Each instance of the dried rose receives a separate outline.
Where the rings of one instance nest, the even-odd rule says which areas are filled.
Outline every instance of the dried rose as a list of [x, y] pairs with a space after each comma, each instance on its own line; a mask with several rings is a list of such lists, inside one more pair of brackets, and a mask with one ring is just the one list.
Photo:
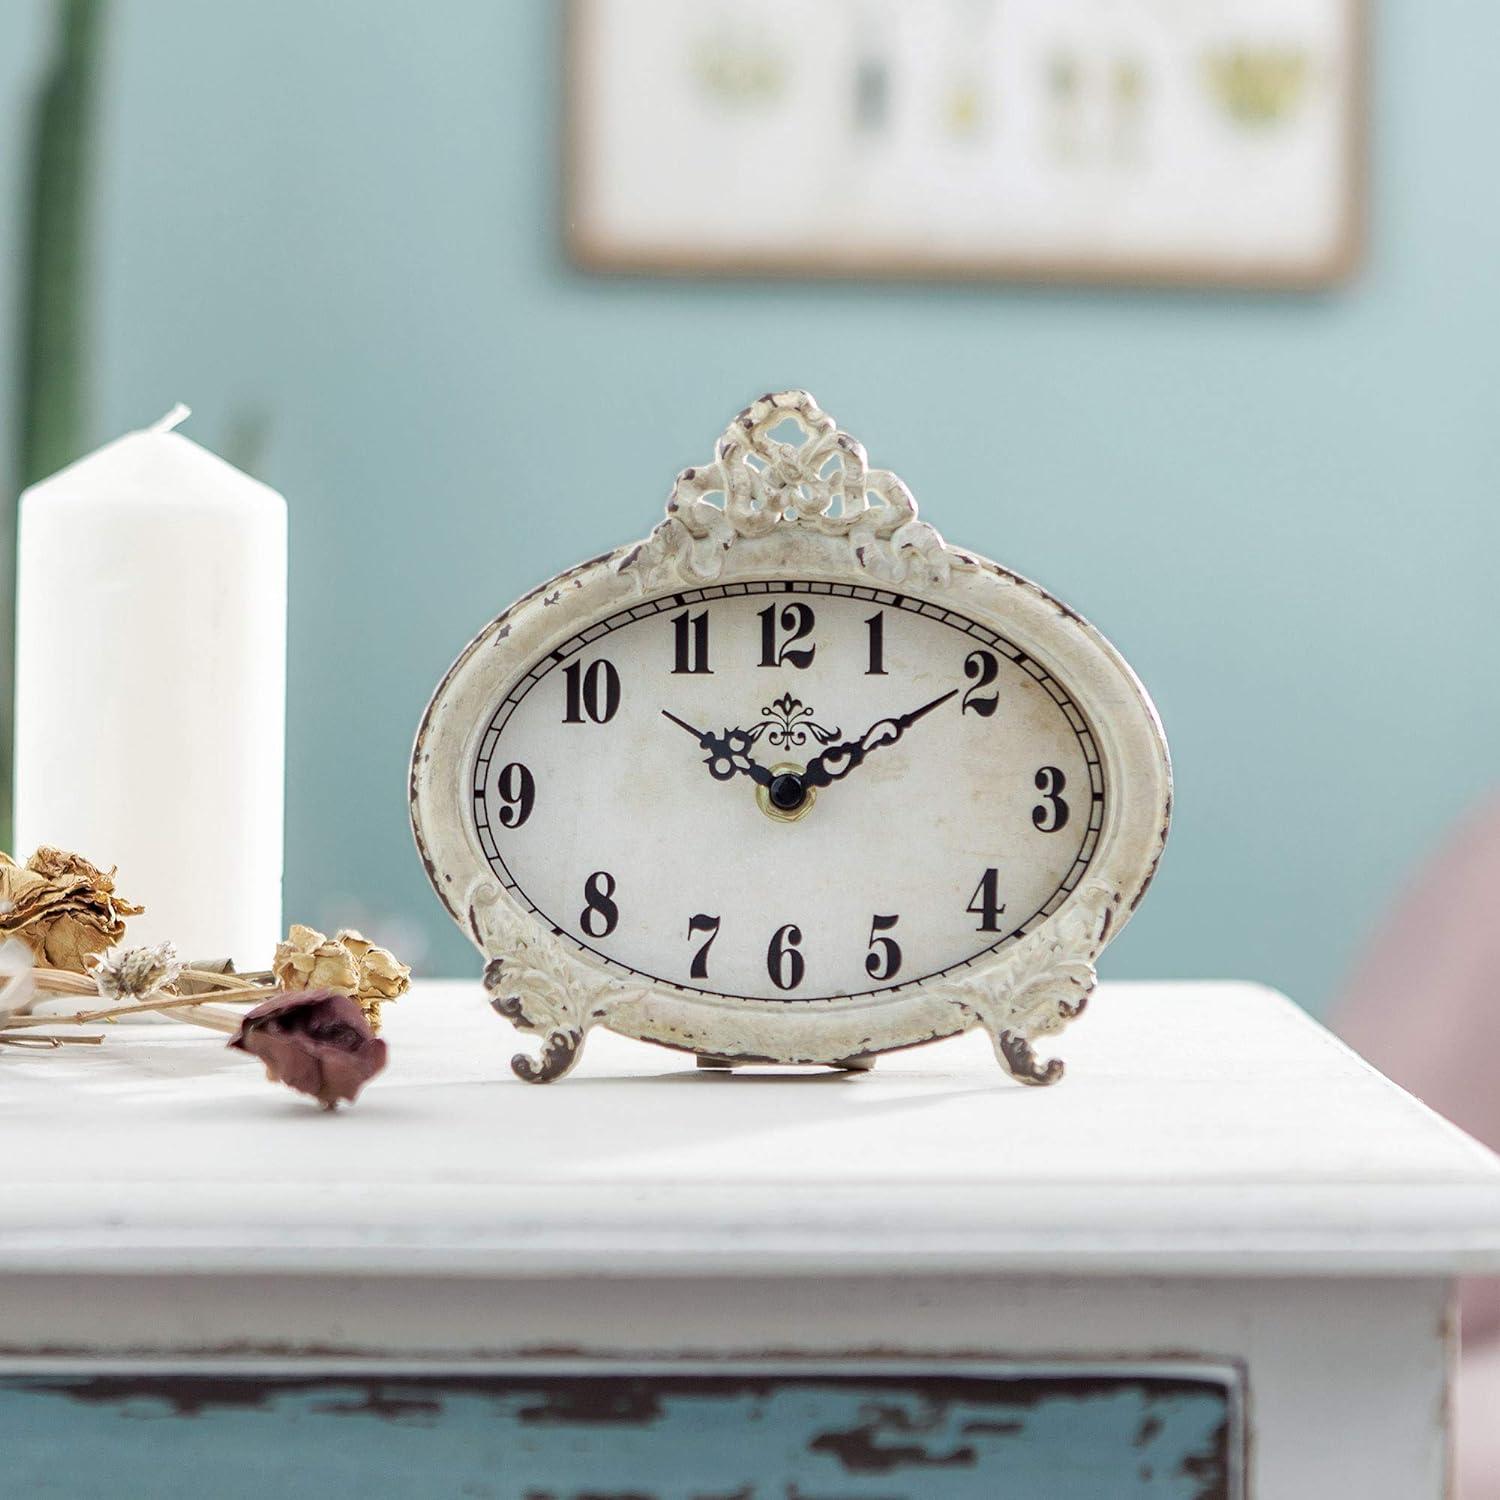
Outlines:
[[387, 1044], [375, 1037], [358, 1004], [351, 997], [325, 988], [278, 996], [245, 1014], [238, 1034], [228, 1045], [261, 1059], [269, 1079], [315, 1097], [325, 1110], [333, 1110], [340, 1101], [354, 1102], [363, 1086], [386, 1065]]
[[278, 945], [272, 967], [279, 986], [288, 991], [322, 987], [357, 999], [373, 1029], [379, 1030], [381, 1002], [399, 997], [410, 987], [410, 969], [386, 950], [375, 946], [355, 930], [340, 930], [332, 940], [316, 930], [300, 924], [291, 927], [287, 939]]
[[277, 983], [283, 990], [327, 989], [354, 997], [358, 988], [358, 966], [352, 954], [339, 941], [328, 939], [323, 933], [304, 925], [293, 924], [287, 938], [276, 947], [272, 968]]
[[124, 919], [144, 911], [115, 894], [114, 869], [106, 873], [78, 855], [43, 846], [24, 867], [0, 852], [0, 937], [15, 937], [26, 943], [39, 965], [85, 973], [89, 957], [118, 943], [125, 930]]

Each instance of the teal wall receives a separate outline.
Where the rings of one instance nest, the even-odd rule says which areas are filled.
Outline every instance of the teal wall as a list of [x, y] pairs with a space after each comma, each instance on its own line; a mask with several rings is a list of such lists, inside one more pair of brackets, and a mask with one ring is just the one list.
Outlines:
[[[1500, 733], [1492, 640], [1500, 533], [1500, 212], [1492, 154], [1500, 133], [1500, 8], [1448, 0], [1382, 7], [1376, 21], [1371, 251], [1365, 272], [1345, 290], [1313, 296], [937, 287], [716, 284], [594, 279], [568, 269], [558, 245], [559, 11], [542, 0], [240, 0], [123, 0], [111, 11], [98, 227], [94, 436], [101, 440], [187, 399], [198, 410], [189, 433], [221, 449], [264, 421], [259, 472], [289, 496], [293, 544], [288, 915], [332, 922], [353, 904], [419, 921], [431, 935], [427, 968], [471, 973], [469, 951], [440, 915], [410, 848], [402, 787], [410, 737], [428, 691], [469, 634], [516, 594], [574, 559], [645, 530], [678, 466], [702, 459], [726, 418], [762, 389], [802, 384], [908, 482], [948, 536], [1013, 565], [1080, 606], [1130, 657], [1157, 698], [1175, 750], [1181, 800], [1159, 887], [1107, 961], [1113, 975], [1256, 975], [1322, 1007], [1410, 862], [1492, 782]], [[47, 6], [12, 0], [0, 9], [0, 168], [6, 264], [13, 264], [20, 109], [43, 52]]]

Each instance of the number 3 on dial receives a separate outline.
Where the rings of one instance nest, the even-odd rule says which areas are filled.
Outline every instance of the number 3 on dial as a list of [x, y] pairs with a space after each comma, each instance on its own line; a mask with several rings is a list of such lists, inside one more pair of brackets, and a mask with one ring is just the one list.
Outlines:
[[1066, 779], [1063, 772], [1055, 766], [1047, 765], [1040, 768], [1035, 775], [1034, 785], [1043, 795], [1046, 805], [1039, 805], [1033, 808], [1031, 816], [1034, 827], [1045, 833], [1058, 832], [1068, 823], [1070, 808], [1061, 795], [1066, 785]]

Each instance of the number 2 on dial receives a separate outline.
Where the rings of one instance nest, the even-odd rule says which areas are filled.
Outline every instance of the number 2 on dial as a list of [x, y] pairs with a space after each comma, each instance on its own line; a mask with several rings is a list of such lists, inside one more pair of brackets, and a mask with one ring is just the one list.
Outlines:
[[981, 689], [986, 688], [995, 681], [999, 673], [999, 663], [994, 654], [986, 650], [974, 650], [964, 659], [964, 676], [973, 683], [962, 699], [961, 711], [966, 713], [971, 711], [986, 718], [994, 714], [998, 704], [998, 693], [982, 693]]

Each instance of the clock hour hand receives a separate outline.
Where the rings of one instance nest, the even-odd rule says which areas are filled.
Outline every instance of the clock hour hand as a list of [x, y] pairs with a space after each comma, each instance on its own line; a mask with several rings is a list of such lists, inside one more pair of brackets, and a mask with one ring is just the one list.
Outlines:
[[829, 747], [811, 760], [802, 774], [803, 783], [810, 787], [820, 787], [842, 778], [862, 762], [871, 750], [898, 740], [907, 728], [956, 695], [956, 688], [906, 714], [877, 721], [857, 740], [846, 741]]
[[749, 752], [753, 741], [746, 731], [726, 728], [721, 734], [700, 730], [663, 708], [662, 715], [697, 739], [701, 748], [709, 752], [705, 762], [711, 775], [717, 780], [728, 781], [737, 773], [747, 775], [759, 785], [769, 785], [773, 777], [770, 771], [751, 759]]

